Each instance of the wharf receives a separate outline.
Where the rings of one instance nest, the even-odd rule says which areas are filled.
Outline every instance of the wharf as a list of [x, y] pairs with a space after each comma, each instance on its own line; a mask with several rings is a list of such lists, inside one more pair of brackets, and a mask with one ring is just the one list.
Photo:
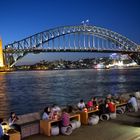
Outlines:
[[69, 136], [65, 136], [61, 135], [48, 137], [49, 136], [42, 135], [40, 134], [28, 137], [23, 140], [140, 140], [140, 111], [136, 113], [127, 113], [119, 115], [116, 116], [118, 117], [114, 120], [104, 121], [100, 121], [99, 124], [98, 124], [94, 126], [83, 125], [78, 129], [77, 129]]
[[5, 68], [1, 69], [0, 68], [0, 72], [6, 72], [4, 73], [8, 72], [11, 72], [16, 71], [14, 69], [10, 68], [11, 69]]

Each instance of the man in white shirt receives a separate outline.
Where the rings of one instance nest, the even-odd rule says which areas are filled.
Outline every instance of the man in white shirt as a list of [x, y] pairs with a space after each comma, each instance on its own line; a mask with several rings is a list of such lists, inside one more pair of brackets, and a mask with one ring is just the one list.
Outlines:
[[78, 109], [81, 110], [85, 108], [85, 104], [83, 100], [79, 100], [81, 101], [77, 104]]
[[135, 112], [139, 111], [138, 110], [138, 106], [137, 101], [135, 97], [136, 96], [130, 95], [129, 94], [130, 98], [129, 101], [127, 102], [131, 104]]

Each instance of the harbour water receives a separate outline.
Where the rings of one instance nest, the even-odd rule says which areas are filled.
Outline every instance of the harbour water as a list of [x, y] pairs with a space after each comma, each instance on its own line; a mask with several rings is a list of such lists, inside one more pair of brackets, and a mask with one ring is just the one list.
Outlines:
[[116, 94], [129, 93], [134, 92], [138, 90], [140, 91], [140, 69], [121, 69], [97, 70], [92, 69], [88, 70], [72, 70], [50, 71], [25, 71], [5, 73], [0, 73], [0, 117], [8, 117], [11, 111], [15, 111], [18, 114], [23, 114], [31, 112], [35, 112], [41, 110], [46, 106], [51, 105], [55, 103], [59, 105], [76, 104], [81, 99], [87, 100], [94, 96], [103, 96], [109, 94]]

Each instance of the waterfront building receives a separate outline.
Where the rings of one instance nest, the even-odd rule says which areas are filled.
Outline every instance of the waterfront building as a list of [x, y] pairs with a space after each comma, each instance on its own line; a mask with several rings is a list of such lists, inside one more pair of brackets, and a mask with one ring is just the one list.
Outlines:
[[3, 54], [2, 43], [2, 39], [0, 37], [0, 67], [4, 67], [4, 63]]

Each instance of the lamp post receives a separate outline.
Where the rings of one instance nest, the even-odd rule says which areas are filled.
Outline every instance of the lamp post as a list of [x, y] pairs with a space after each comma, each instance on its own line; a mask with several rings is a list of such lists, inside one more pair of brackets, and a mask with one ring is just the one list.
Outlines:
[[8, 128], [8, 124], [5, 122], [2, 123], [3, 132], [6, 133], [7, 133]]

